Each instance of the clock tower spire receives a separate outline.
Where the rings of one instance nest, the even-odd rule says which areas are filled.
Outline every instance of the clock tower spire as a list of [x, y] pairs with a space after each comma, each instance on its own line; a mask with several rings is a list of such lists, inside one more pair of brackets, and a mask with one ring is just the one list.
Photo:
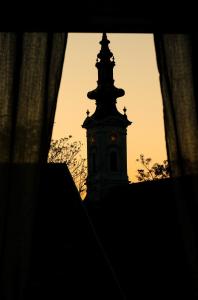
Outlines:
[[129, 121], [126, 114], [126, 108], [124, 108], [124, 114], [122, 114], [117, 110], [116, 103], [117, 98], [125, 95], [124, 90], [114, 86], [113, 71], [115, 64], [114, 57], [109, 48], [110, 41], [108, 39], [106, 33], [103, 33], [101, 43], [101, 49], [97, 56], [96, 65], [95, 65], [98, 70], [98, 75], [97, 88], [87, 93], [88, 98], [96, 101], [96, 109], [93, 114], [87, 113], [87, 116], [82, 126], [87, 130], [87, 155], [88, 165], [87, 188], [87, 198], [94, 201], [104, 198], [107, 192], [111, 187], [128, 183], [127, 168], [127, 155], [126, 138], [127, 128], [132, 122]]

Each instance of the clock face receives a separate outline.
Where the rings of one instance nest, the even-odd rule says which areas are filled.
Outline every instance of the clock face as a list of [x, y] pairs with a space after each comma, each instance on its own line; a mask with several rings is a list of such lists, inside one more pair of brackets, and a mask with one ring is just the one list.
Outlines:
[[111, 133], [110, 139], [112, 143], [113, 142], [117, 141], [118, 138], [117, 133]]
[[90, 143], [93, 144], [95, 143], [95, 137], [92, 135], [90, 138]]

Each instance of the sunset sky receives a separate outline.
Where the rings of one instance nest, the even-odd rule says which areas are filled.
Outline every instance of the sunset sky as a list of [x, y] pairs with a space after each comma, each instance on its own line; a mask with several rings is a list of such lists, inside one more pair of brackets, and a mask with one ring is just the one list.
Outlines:
[[[109, 48], [113, 53], [115, 58], [114, 77], [116, 87], [125, 89], [125, 95], [117, 100], [117, 109], [123, 114], [124, 105], [127, 109], [127, 115], [129, 120], [133, 122], [128, 128], [127, 133], [127, 147], [128, 173], [129, 179], [133, 182], [137, 181], [136, 176], [136, 170], [141, 167], [136, 160], [142, 152], [147, 157], [151, 157], [153, 162], [161, 162], [167, 157], [165, 143], [162, 101], [159, 82], [159, 74], [157, 68], [153, 37], [153, 34], [120, 34], [110, 33], [106, 35], [110, 41]], [[83, 33], [69, 33], [62, 76], [61, 84], [59, 92], [52, 139], [58, 139], [65, 136], [72, 135], [75, 140], [79, 140], [83, 142], [82, 156], [86, 158], [86, 130], [81, 127], [86, 116], [87, 109], [89, 109], [91, 115], [95, 110], [95, 101], [92, 101], [87, 98], [87, 92], [96, 88], [97, 84], [97, 70], [95, 66], [96, 57], [101, 48], [99, 42], [103, 34]]]

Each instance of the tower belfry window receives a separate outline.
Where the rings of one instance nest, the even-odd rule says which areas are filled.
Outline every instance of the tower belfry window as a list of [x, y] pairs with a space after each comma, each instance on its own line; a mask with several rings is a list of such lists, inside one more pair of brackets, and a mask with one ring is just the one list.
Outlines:
[[91, 159], [92, 161], [92, 172], [95, 173], [96, 173], [97, 169], [96, 168], [96, 153], [94, 152], [93, 151]]
[[118, 171], [118, 162], [117, 157], [117, 153], [114, 149], [114, 151], [111, 151], [110, 154], [110, 169], [113, 173], [114, 172]]

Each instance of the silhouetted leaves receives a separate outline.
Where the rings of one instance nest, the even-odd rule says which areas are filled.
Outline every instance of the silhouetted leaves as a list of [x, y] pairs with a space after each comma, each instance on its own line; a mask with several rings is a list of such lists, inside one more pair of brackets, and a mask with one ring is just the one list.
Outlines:
[[168, 161], [166, 160], [164, 160], [162, 164], [156, 163], [154, 163], [151, 167], [151, 163], [152, 159], [150, 158], [146, 158], [145, 159], [144, 154], [140, 154], [140, 158], [136, 159], [136, 161], [141, 163], [143, 167], [143, 169], [137, 169], [138, 175], [136, 175], [138, 181], [145, 181], [156, 180], [160, 179], [167, 178], [170, 176], [169, 166], [168, 165]]

